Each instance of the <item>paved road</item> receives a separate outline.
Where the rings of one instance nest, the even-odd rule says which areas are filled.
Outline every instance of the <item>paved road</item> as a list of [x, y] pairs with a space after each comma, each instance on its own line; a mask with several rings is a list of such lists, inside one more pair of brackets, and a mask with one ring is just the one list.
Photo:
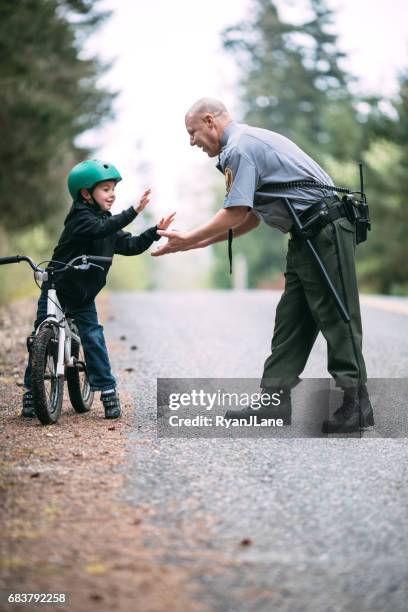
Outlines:
[[[408, 581], [407, 440], [403, 437], [387, 439], [374, 431], [359, 439], [156, 439], [156, 377], [259, 377], [269, 346], [278, 294], [273, 292], [204, 292], [200, 293], [114, 294], [111, 303], [115, 318], [106, 325], [107, 338], [113, 343], [112, 359], [122, 386], [135, 402], [134, 426], [130, 434], [126, 462], [125, 500], [148, 510], [153, 530], [145, 542], [166, 562], [188, 566], [192, 582], [197, 588], [197, 600], [213, 611], [368, 612], [407, 611]], [[370, 377], [408, 377], [408, 316], [399, 310], [382, 310], [376, 305], [363, 307], [366, 360]], [[325, 344], [319, 337], [304, 375], [308, 377], [325, 377]], [[113, 350], [119, 343], [125, 343], [129, 351]], [[134, 367], [134, 373], [124, 373], [126, 367]], [[129, 350], [136, 343], [138, 350]]]

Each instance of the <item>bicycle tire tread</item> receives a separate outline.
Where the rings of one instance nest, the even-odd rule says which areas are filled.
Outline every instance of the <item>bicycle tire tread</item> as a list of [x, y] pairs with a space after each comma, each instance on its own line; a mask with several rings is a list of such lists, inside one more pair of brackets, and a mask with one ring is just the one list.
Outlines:
[[56, 423], [61, 412], [63, 399], [64, 381], [64, 377], [58, 377], [57, 382], [57, 396], [55, 409], [51, 412], [48, 408], [48, 404], [44, 384], [44, 364], [48, 345], [51, 339], [55, 337], [54, 330], [49, 326], [44, 326], [39, 331], [32, 345], [32, 363], [31, 382], [34, 408], [37, 416], [41, 423], [45, 425]]

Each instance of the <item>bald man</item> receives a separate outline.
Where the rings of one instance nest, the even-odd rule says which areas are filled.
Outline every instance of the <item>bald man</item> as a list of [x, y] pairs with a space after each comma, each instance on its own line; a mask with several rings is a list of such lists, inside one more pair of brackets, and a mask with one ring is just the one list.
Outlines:
[[[286, 233], [291, 231], [288, 249], [285, 289], [277, 308], [271, 352], [265, 362], [261, 385], [265, 393], [271, 396], [280, 392], [283, 415], [290, 412], [290, 391], [298, 382], [319, 331], [326, 338], [328, 349], [328, 370], [344, 392], [343, 403], [330, 420], [324, 421], [322, 428], [324, 433], [353, 432], [373, 424], [373, 414], [366, 388], [366, 372], [362, 349], [362, 329], [354, 257], [356, 241], [355, 226], [348, 220], [336, 193], [326, 189], [283, 185], [296, 181], [309, 181], [332, 186], [332, 180], [317, 163], [289, 139], [277, 133], [235, 122], [222, 102], [211, 98], [201, 98], [186, 112], [185, 123], [191, 145], [200, 148], [211, 158], [219, 156], [218, 168], [225, 175], [226, 191], [223, 207], [208, 222], [189, 232], [161, 231], [157, 232], [168, 238], [168, 242], [151, 254], [157, 256], [204, 247], [228, 239], [228, 230], [232, 230], [234, 239], [256, 228], [261, 221]], [[337, 291], [347, 306], [352, 321], [347, 324], [342, 320], [315, 264], [311, 259], [304, 240], [295, 234], [292, 221], [284, 202], [286, 197], [303, 222], [322, 212], [330, 221], [313, 236], [313, 243], [322, 260]], [[256, 410], [250, 406], [240, 411], [229, 411], [226, 416], [242, 418], [271, 416], [270, 408]]]

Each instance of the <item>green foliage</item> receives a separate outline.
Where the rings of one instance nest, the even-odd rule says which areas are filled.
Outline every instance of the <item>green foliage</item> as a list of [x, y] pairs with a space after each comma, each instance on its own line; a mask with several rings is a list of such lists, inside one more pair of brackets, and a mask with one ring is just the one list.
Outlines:
[[[285, 257], [285, 247], [287, 239], [281, 232], [272, 229], [264, 224], [260, 224], [256, 229], [246, 235], [239, 237], [233, 241], [233, 257], [238, 254], [244, 255], [248, 266], [248, 284], [250, 288], [255, 288], [261, 285], [267, 286], [275, 283], [282, 273]], [[218, 288], [231, 288], [233, 279], [229, 273], [229, 266], [227, 242], [221, 242], [211, 246], [213, 254], [213, 263], [210, 278], [210, 282]], [[223, 189], [215, 189], [213, 198], [217, 208], [225, 195]]]
[[113, 95], [97, 88], [96, 81], [104, 69], [95, 58], [84, 59], [81, 55], [81, 42], [108, 14], [95, 11], [95, 2], [80, 0], [71, 1], [53, 0], [22, 0], [17, 3], [9, 0], [0, 0], [0, 122], [2, 137], [0, 144], [0, 203], [1, 223], [7, 230], [16, 231], [47, 220], [50, 228], [54, 227], [53, 217], [57, 214], [61, 218], [61, 209], [68, 196], [65, 184], [66, 173], [72, 165], [87, 153], [74, 145], [75, 138], [84, 131], [98, 125], [103, 118], [108, 116]]
[[[244, 120], [250, 124], [280, 132], [293, 140], [320, 163], [327, 158], [334, 161], [356, 158], [360, 147], [360, 132], [356, 128], [356, 114], [348, 88], [349, 77], [339, 66], [339, 60], [344, 56], [336, 47], [336, 36], [326, 30], [331, 22], [332, 14], [321, 0], [311, 0], [311, 19], [299, 26], [283, 22], [274, 3], [267, 0], [253, 0], [253, 20], [227, 29], [223, 34], [224, 47], [236, 56], [243, 68], [242, 86], [243, 94]], [[287, 238], [277, 231], [261, 226], [248, 236], [239, 239], [234, 245], [234, 250], [245, 255], [249, 271], [249, 283], [251, 287], [273, 283], [275, 278], [283, 271]], [[222, 245], [215, 245], [215, 283], [225, 286], [231, 281], [223, 276], [225, 250]], [[347, 184], [343, 173], [342, 183]]]
[[[96, 10], [97, 0], [0, 0], [0, 125], [2, 136], [0, 143], [0, 256], [19, 253], [29, 255], [36, 262], [50, 256], [62, 226], [62, 220], [69, 207], [69, 197], [66, 185], [66, 176], [69, 169], [90, 153], [75, 146], [75, 139], [83, 132], [98, 125], [111, 115], [111, 105], [114, 95], [99, 88], [96, 82], [106, 68], [96, 58], [84, 57], [82, 48], [85, 40], [110, 14]], [[1, 302], [37, 292], [30, 270], [23, 264], [0, 267]]]
[[[36, 264], [43, 260], [50, 257], [50, 237], [45, 227], [40, 225], [20, 232], [12, 234], [8, 233], [0, 227], [0, 256], [13, 255], [17, 254], [30, 256]], [[39, 290], [35, 284], [33, 277], [33, 272], [27, 263], [21, 262], [22, 263], [3, 266], [0, 266], [0, 304], [6, 303], [24, 296], [33, 296], [39, 294]]]
[[408, 270], [405, 264], [408, 256], [407, 238], [408, 228], [408, 208], [406, 202], [408, 186], [408, 152], [406, 146], [408, 134], [408, 73], [400, 76], [399, 95], [391, 101], [375, 97], [369, 100], [370, 110], [364, 128], [364, 138], [365, 148], [363, 156], [366, 165], [369, 202], [373, 229], [366, 244], [362, 245], [359, 256], [359, 266], [360, 278], [366, 287], [375, 292], [408, 295]]
[[150, 263], [148, 260], [148, 253], [140, 256], [134, 256], [128, 257], [117, 255], [114, 256], [113, 263], [109, 272], [107, 283], [107, 288], [114, 291], [119, 290], [129, 291], [136, 290], [146, 290], [151, 288], [151, 276], [149, 273]]
[[381, 139], [373, 142], [364, 156], [367, 166], [372, 195], [370, 206], [373, 231], [369, 241], [366, 245], [366, 252], [363, 260], [362, 279], [368, 286], [381, 293], [397, 293], [408, 294], [408, 272], [405, 264], [408, 254], [407, 240], [408, 222], [408, 211], [404, 187], [407, 181], [404, 160], [406, 153], [405, 147]]
[[[272, 286], [280, 279], [284, 266], [287, 239], [279, 230], [274, 230], [262, 223], [253, 231], [233, 241], [233, 257], [240, 253], [244, 255], [248, 266], [248, 288], [265, 287]], [[229, 272], [229, 266], [227, 242], [214, 244], [212, 248], [214, 253], [214, 263], [212, 271], [212, 280], [215, 286], [222, 288], [232, 288], [232, 278]]]
[[351, 142], [355, 144], [351, 129], [347, 129], [347, 138], [337, 139], [339, 119], [350, 124], [355, 113], [351, 105], [351, 96], [348, 89], [349, 76], [339, 67], [339, 60], [345, 55], [337, 50], [335, 35], [327, 31], [332, 19], [332, 12], [326, 8], [322, 0], [311, 0], [312, 18], [299, 26], [283, 22], [274, 3], [269, 0], [253, 0], [253, 20], [227, 29], [224, 33], [224, 47], [236, 56], [243, 68], [243, 100], [245, 119], [248, 123], [280, 132], [293, 140], [313, 156], [319, 158], [322, 150], [346, 157], [350, 154]]
[[148, 272], [148, 268], [146, 261], [143, 257], [124, 257], [116, 254], [109, 274], [107, 284], [107, 288], [113, 290], [122, 290], [126, 291], [139, 290], [146, 290], [151, 288], [151, 285]]
[[[337, 185], [359, 189], [358, 161], [364, 160], [366, 167], [366, 184], [373, 229], [367, 242], [358, 247], [358, 270], [362, 287], [383, 293], [408, 292], [408, 272], [403, 263], [407, 257], [408, 209], [404, 201], [408, 188], [408, 76], [401, 78], [400, 92], [387, 111], [381, 96], [359, 97], [352, 94], [349, 86], [354, 77], [345, 73], [338, 62], [345, 56], [337, 48], [337, 38], [331, 26], [333, 14], [323, 0], [309, 0], [311, 17], [302, 23], [286, 23], [281, 19], [277, 8], [272, 0], [252, 0], [252, 19], [224, 30], [223, 41], [225, 49], [234, 55], [241, 68], [241, 84], [244, 119], [247, 123], [282, 133], [294, 141], [326, 169]], [[236, 241], [234, 249], [245, 254], [249, 269], [249, 282], [251, 287], [262, 285], [283, 267], [285, 238], [267, 228], [262, 229]], [[221, 286], [229, 286], [230, 280], [223, 271], [227, 266], [225, 245], [215, 245], [214, 280]]]

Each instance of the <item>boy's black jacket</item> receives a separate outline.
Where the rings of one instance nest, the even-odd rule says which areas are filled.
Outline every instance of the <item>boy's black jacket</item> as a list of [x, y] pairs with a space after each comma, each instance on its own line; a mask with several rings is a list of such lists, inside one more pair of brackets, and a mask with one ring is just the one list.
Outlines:
[[[97, 204], [88, 204], [77, 200], [72, 206], [64, 222], [64, 228], [53, 254], [52, 259], [65, 263], [80, 255], [94, 255], [111, 257], [115, 254], [130, 256], [142, 253], [149, 248], [154, 241], [161, 239], [156, 230], [156, 226], [148, 229], [139, 236], [133, 236], [121, 229], [128, 225], [137, 215], [133, 206], [114, 216], [109, 212], [103, 212]], [[60, 300], [65, 304], [77, 307], [92, 302], [106, 283], [106, 277], [111, 264], [98, 262], [104, 269], [91, 268], [87, 271], [68, 270], [64, 273], [55, 275], [57, 293]]]

